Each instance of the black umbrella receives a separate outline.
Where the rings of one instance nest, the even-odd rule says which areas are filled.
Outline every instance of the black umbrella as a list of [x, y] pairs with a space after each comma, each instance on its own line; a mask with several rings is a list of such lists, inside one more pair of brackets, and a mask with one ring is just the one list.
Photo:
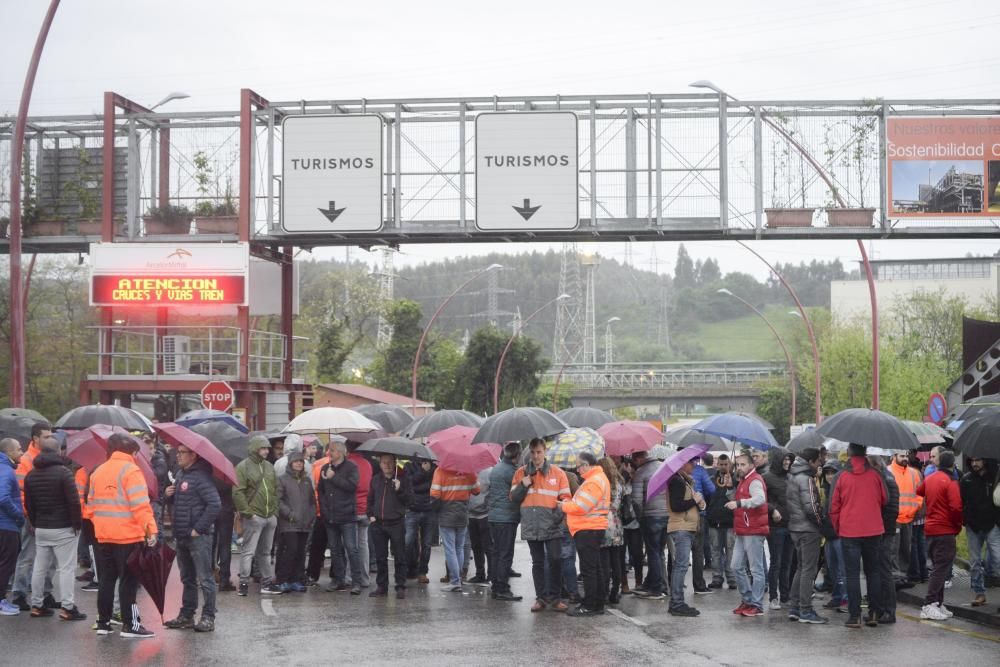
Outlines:
[[734, 447], [733, 441], [714, 435], [693, 430], [691, 427], [681, 427], [669, 431], [664, 434], [665, 441], [675, 445], [680, 449], [690, 445], [703, 443], [711, 445], [713, 450], [728, 450]]
[[860, 445], [905, 452], [918, 449], [920, 445], [916, 437], [901, 420], [887, 413], [877, 410], [865, 408], [852, 408], [841, 411], [825, 419], [816, 430], [822, 436]]
[[419, 418], [406, 427], [401, 435], [408, 438], [421, 438], [428, 437], [434, 433], [455, 426], [466, 426], [478, 428], [485, 422], [483, 418], [471, 412], [464, 410], [442, 410]]
[[611, 423], [617, 421], [610, 413], [590, 407], [572, 407], [557, 412], [556, 415], [571, 427], [578, 428], [591, 428], [595, 430], [607, 423]]
[[955, 450], [970, 458], [983, 458], [1000, 459], [1000, 408], [982, 412], [978, 415], [969, 419], [965, 419], [961, 428], [956, 432], [954, 446]]
[[13, 438], [17, 440], [24, 446], [30, 441], [31, 431], [35, 423], [48, 421], [44, 416], [32, 410], [13, 408], [0, 409], [0, 438]]
[[815, 449], [820, 450], [823, 446], [826, 438], [818, 433], [815, 428], [809, 428], [790, 439], [786, 446], [787, 450], [795, 454], [801, 454], [804, 449]]
[[151, 424], [147, 419], [134, 410], [120, 406], [99, 404], [76, 407], [65, 414], [56, 422], [55, 427], [66, 430], [82, 430], [95, 425], [119, 426], [129, 431], [141, 431], [152, 432]]
[[430, 449], [415, 441], [402, 437], [396, 436], [370, 439], [359, 446], [356, 451], [363, 453], [376, 454], [389, 454], [403, 458], [436, 461], [437, 457]]
[[400, 406], [385, 404], [373, 404], [355, 407], [355, 411], [365, 416], [381, 425], [385, 431], [393, 433], [399, 433], [408, 426], [413, 423], [414, 419], [412, 415]]
[[953, 421], [963, 421], [971, 418], [979, 414], [983, 411], [1000, 406], [1000, 394], [990, 394], [973, 398], [963, 402], [953, 407], [943, 421], [946, 426], [950, 425]]
[[248, 456], [249, 434], [238, 429], [224, 421], [205, 421], [188, 426], [189, 429], [205, 437], [235, 465], [242, 461]]
[[564, 421], [549, 411], [542, 408], [532, 407], [515, 407], [493, 415], [484, 422], [472, 440], [472, 444], [483, 443], [497, 443], [501, 444], [512, 441], [522, 441], [555, 435], [570, 428]]

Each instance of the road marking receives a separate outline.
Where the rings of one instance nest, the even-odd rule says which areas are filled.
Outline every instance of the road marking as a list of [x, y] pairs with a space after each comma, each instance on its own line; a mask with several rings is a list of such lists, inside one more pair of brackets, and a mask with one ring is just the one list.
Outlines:
[[951, 632], [960, 634], [997, 643], [1000, 643], [1000, 637], [992, 636], [969, 630], [949, 626], [932, 620], [922, 619], [917, 616], [897, 612], [897, 615], [906, 619], [928, 625]]
[[609, 608], [608, 611], [611, 614], [617, 617], [625, 620], [639, 627], [647, 627], [648, 623], [638, 619], [632, 617], [617, 609]]
[[263, 613], [268, 616], [276, 616], [278, 615], [275, 609], [274, 609], [272, 600], [268, 599], [262, 599], [260, 603]]

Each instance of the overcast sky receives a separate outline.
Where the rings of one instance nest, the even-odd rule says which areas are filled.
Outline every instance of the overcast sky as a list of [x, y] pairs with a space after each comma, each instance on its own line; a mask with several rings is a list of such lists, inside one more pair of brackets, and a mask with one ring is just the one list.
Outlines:
[[[510, 95], [661, 93], [685, 92], [690, 81], [708, 78], [742, 99], [996, 98], [1000, 55], [992, 46], [1000, 20], [1000, 5], [985, 1], [771, 0], [767, 2], [615, 2], [514, 0], [493, 4], [450, 1], [360, 3], [307, 1], [207, 0], [63, 0], [39, 69], [30, 114], [99, 113], [102, 91], [111, 90], [150, 106], [175, 89], [192, 95], [163, 110], [190, 111], [237, 109], [239, 88], [251, 87], [270, 100]], [[34, 39], [49, 2], [41, 0], [3, 0], [0, 15], [0, 114], [15, 113]], [[871, 248], [876, 258], [943, 256], [998, 252], [1000, 241], [875, 241]], [[852, 267], [858, 256], [855, 242], [758, 242], [754, 247], [775, 262], [840, 258]], [[717, 257], [724, 271], [749, 270], [761, 277], [767, 272], [733, 243], [686, 243], [694, 258]], [[437, 247], [405, 246], [401, 262], [419, 262], [490, 249], [482, 245]], [[677, 243], [633, 244], [634, 264], [648, 266], [654, 250], [661, 270], [673, 269]], [[601, 244], [597, 252], [625, 260], [625, 244]], [[343, 255], [343, 249], [316, 251], [320, 256]], [[505, 246], [507, 250], [536, 250], [536, 246]]]

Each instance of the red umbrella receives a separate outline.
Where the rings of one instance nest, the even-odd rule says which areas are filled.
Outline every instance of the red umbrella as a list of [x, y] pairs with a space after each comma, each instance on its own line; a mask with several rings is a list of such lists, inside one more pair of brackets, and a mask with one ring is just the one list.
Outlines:
[[175, 551], [162, 541], [153, 547], [143, 545], [133, 550], [127, 560], [127, 564], [140, 583], [150, 596], [161, 615], [161, 624], [163, 619], [166, 588], [171, 568], [175, 558]]
[[227, 457], [206, 438], [188, 428], [171, 422], [154, 424], [154, 430], [164, 441], [175, 447], [183, 445], [208, 462], [212, 466], [215, 477], [231, 485], [235, 485], [237, 480], [234, 467]]
[[149, 447], [140, 439], [135, 437], [121, 427], [117, 426], [96, 425], [67, 435], [67, 457], [91, 472], [99, 465], [104, 463], [109, 457], [108, 440], [113, 433], [123, 433], [135, 442], [139, 449], [139, 455], [132, 457], [142, 472], [145, 479], [150, 498], [154, 500], [158, 499], [158, 485], [149, 460]]
[[444, 469], [458, 472], [475, 474], [494, 465], [498, 462], [502, 447], [498, 444], [472, 445], [471, 443], [478, 430], [474, 427], [460, 426], [453, 426], [430, 436], [428, 446], [438, 457], [438, 466]]
[[597, 429], [598, 433], [605, 439], [605, 455], [625, 456], [640, 451], [648, 451], [655, 445], [663, 441], [663, 434], [652, 424], [642, 421], [619, 421], [606, 424]]

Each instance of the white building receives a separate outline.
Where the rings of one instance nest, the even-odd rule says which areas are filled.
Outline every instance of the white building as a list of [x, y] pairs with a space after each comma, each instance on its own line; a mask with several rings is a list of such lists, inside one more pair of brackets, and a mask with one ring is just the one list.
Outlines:
[[[962, 296], [970, 306], [987, 306], [1000, 299], [1000, 257], [967, 257], [953, 258], [902, 260], [871, 260], [875, 283], [880, 318], [889, 316], [898, 299], [924, 292], [935, 293], [943, 289], [947, 297]], [[870, 316], [870, 302], [867, 280], [831, 281], [831, 311], [835, 320], [841, 321]]]

